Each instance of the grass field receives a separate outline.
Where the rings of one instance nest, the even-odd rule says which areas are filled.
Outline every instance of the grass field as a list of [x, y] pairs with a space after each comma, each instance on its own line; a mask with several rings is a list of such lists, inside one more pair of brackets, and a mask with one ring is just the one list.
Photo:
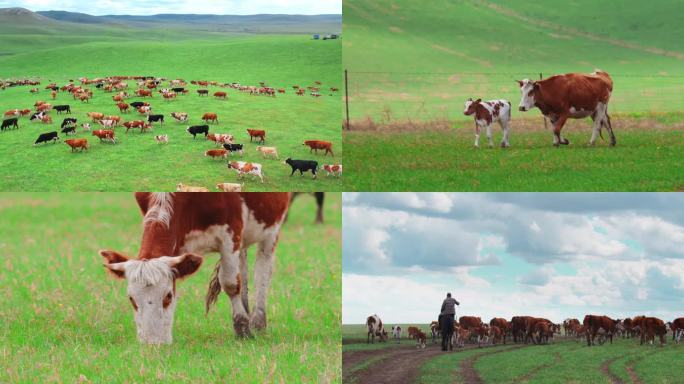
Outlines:
[[[680, 358], [684, 345], [669, 342], [663, 347], [647, 345], [641, 347], [636, 339], [620, 339], [611, 344], [589, 348], [583, 343], [578, 343], [571, 339], [558, 338], [549, 345], [536, 345], [524, 346], [511, 344], [482, 348], [469, 348], [450, 353], [440, 352], [438, 346], [433, 346], [429, 340], [426, 350], [415, 350], [415, 341], [406, 339], [400, 344], [393, 342], [372, 345], [377, 351], [367, 363], [369, 358], [361, 359], [353, 366], [345, 365], [343, 374], [346, 382], [362, 384], [368, 371], [401, 370], [403, 361], [398, 362], [397, 358], [412, 360], [421, 360], [421, 364], [401, 374], [416, 376], [414, 382], [439, 384], [447, 383], [589, 383], [677, 383], [681, 381], [679, 372], [684, 366]], [[343, 325], [343, 365], [346, 359], [356, 360], [354, 355], [365, 349], [364, 325]], [[428, 329], [428, 325], [421, 325], [422, 330]]]
[[[320, 80], [322, 91], [341, 85], [340, 68], [341, 46], [339, 41], [314, 41], [307, 35], [239, 35], [192, 31], [179, 28], [132, 30], [119, 34], [111, 26], [78, 26], [72, 36], [60, 23], [59, 29], [44, 31], [36, 26], [33, 34], [10, 34], [3, 49], [11, 53], [0, 57], [0, 78], [39, 78], [42, 83], [38, 95], [31, 95], [27, 86], [9, 88], [0, 92], [0, 110], [32, 108], [36, 99], [56, 104], [69, 104], [79, 123], [88, 121], [85, 114], [90, 111], [122, 116], [124, 121], [140, 119], [138, 112], [120, 114], [109, 94], [91, 87], [96, 93], [88, 105], [75, 100], [68, 94], [61, 92], [53, 102], [44, 85], [54, 81], [60, 86], [84, 76], [91, 78], [115, 75], [138, 75], [195, 80], [213, 80], [223, 83], [237, 82], [248, 85], [257, 85], [262, 81], [275, 88], [285, 88], [287, 93], [274, 98], [255, 96], [225, 88], [209, 87], [210, 94], [219, 90], [228, 92], [228, 100], [218, 100], [211, 97], [198, 97], [195, 86], [189, 85], [190, 93], [166, 103], [158, 93], [150, 100], [154, 114], [165, 114], [164, 126], [155, 125], [153, 134], [123, 133], [122, 129], [116, 129], [117, 145], [100, 144], [96, 138], [81, 130], [75, 137], [88, 137], [91, 145], [90, 152], [72, 154], [69, 147], [62, 143], [31, 147], [40, 133], [58, 130], [63, 116], [52, 113], [54, 124], [30, 123], [26, 117], [20, 119], [20, 129], [0, 132], [0, 147], [5, 149], [7, 163], [0, 171], [0, 189], [7, 191], [93, 191], [174, 190], [178, 182], [212, 188], [218, 182], [237, 182], [237, 173], [227, 168], [224, 161], [212, 161], [204, 156], [204, 151], [214, 147], [209, 142], [193, 138], [184, 129], [189, 125], [202, 124], [201, 115], [206, 112], [218, 113], [219, 125], [210, 126], [210, 132], [234, 134], [235, 142], [246, 144], [244, 160], [263, 164], [266, 183], [248, 177], [244, 184], [247, 191], [268, 190], [342, 190], [342, 181], [335, 178], [290, 177], [290, 167], [282, 163], [285, 158], [318, 160], [319, 164], [342, 162], [342, 150], [339, 123], [340, 97], [323, 91], [321, 98], [294, 96], [292, 85], [309, 86]], [[278, 147], [280, 161], [262, 159], [250, 143], [246, 128], [266, 129], [266, 145]], [[303, 140], [324, 140], [333, 142], [335, 157], [310, 154]], [[190, 113], [189, 124], [176, 123], [168, 114], [173, 111]], [[156, 145], [154, 134], [168, 134], [170, 142], [165, 146]], [[82, 28], [90, 28], [87, 41], [77, 35]], [[46, 44], [32, 44], [39, 38]], [[136, 85], [131, 80], [129, 94]], [[133, 96], [127, 102], [141, 100]]]
[[[350, 169], [344, 188], [351, 190], [395, 191], [400, 190], [556, 191], [595, 190], [609, 191], [678, 190], [683, 185], [681, 161], [684, 101], [684, 51], [681, 47], [681, 26], [672, 20], [679, 3], [667, 0], [656, 4], [633, 1], [622, 2], [620, 7], [581, 0], [576, 2], [531, 0], [514, 4], [501, 1], [435, 1], [427, 5], [409, 1], [378, 1], [352, 0], [344, 2], [343, 67], [349, 70], [350, 115], [353, 129], [343, 135]], [[600, 141], [595, 149], [584, 148], [590, 137], [590, 119], [567, 125], [562, 132], [571, 139], [572, 146], [558, 150], [552, 149], [552, 133], [545, 129], [538, 109], [523, 114], [514, 107], [510, 151], [473, 150], [474, 131], [472, 118], [463, 115], [463, 103], [467, 98], [508, 99], [516, 107], [520, 100], [520, 90], [514, 80], [570, 72], [592, 72], [596, 67], [609, 72], [615, 81], [610, 110], [618, 142], [615, 151]], [[497, 145], [502, 136], [498, 126], [494, 126], [494, 140]], [[656, 22], [644, 21], [642, 14], [650, 14]]]
[[[327, 194], [324, 225], [314, 225], [315, 204], [312, 197], [304, 196], [295, 200], [280, 237], [273, 279], [268, 300], [269, 329], [248, 340], [236, 340], [232, 329], [229, 300], [222, 294], [215, 309], [204, 317], [204, 296], [216, 255], [207, 255], [206, 263], [195, 275], [178, 284], [180, 298], [176, 309], [172, 345], [157, 347], [138, 344], [131, 307], [126, 298], [126, 284], [107, 276], [98, 249], [115, 249], [135, 255], [140, 244], [141, 218], [132, 194], [85, 194], [0, 194], [1, 233], [0, 248], [4, 254], [0, 278], [0, 382], [241, 382], [291, 382], [313, 383], [340, 382], [340, 296], [341, 198], [339, 194]], [[249, 256], [251, 272], [253, 268], [253, 249]]]

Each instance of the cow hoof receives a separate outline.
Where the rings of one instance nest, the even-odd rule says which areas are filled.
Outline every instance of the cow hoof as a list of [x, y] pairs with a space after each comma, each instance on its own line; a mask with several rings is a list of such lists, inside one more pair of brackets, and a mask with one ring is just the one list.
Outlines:
[[263, 330], [265, 329], [267, 325], [266, 314], [260, 310], [256, 310], [252, 315], [252, 317], [250, 323], [253, 328], [259, 330]]
[[565, 139], [560, 143], [564, 145], [568, 145], [570, 144], [569, 140]]
[[248, 338], [252, 336], [250, 330], [249, 319], [245, 316], [234, 316], [233, 319], [234, 330], [236, 335], [240, 338]]

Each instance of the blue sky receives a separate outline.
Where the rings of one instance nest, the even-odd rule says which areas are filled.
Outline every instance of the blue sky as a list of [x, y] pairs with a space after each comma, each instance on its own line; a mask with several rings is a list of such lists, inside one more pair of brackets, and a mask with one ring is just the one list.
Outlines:
[[93, 15], [118, 14], [139, 15], [147, 15], [163, 13], [229, 14], [234, 15], [259, 14], [263, 13], [278, 14], [341, 14], [341, 0], [194, 0], [190, 1], [178, 0], [95, 0], [0, 0], [0, 8], [13, 7], [21, 7], [36, 11], [59, 10], [86, 13]]
[[487, 319], [496, 316], [531, 315], [548, 317], [556, 321], [571, 317], [581, 318], [587, 313], [600, 313], [619, 318], [639, 314], [649, 314], [669, 319], [679, 315], [684, 303], [684, 194], [522, 193], [453, 194], [445, 193], [345, 193], [343, 213], [343, 323], [362, 323], [368, 315], [376, 313], [387, 323], [426, 323], [435, 319], [442, 300], [448, 290], [461, 302], [457, 315], [477, 315]]

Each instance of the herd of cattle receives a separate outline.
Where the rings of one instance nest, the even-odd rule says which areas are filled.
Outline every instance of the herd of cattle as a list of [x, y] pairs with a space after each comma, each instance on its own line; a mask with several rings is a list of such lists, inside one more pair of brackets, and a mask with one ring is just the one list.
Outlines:
[[[89, 121], [79, 123], [77, 118], [65, 117], [60, 126], [60, 133], [68, 136], [88, 131], [102, 143], [117, 143], [116, 128], [126, 128], [125, 135], [132, 129], [139, 129], [141, 134], [149, 130], [156, 124], [163, 127], [165, 115], [152, 113], [152, 104], [147, 101], [125, 102], [130, 97], [128, 80], [135, 80], [137, 88], [132, 94], [142, 98], [152, 97], [156, 89], [167, 103], [188, 92], [187, 83], [184, 79], [171, 79], [143, 76], [113, 76], [95, 79], [79, 78], [80, 86], [71, 80], [61, 88], [54, 83], [45, 86], [54, 101], [60, 92], [70, 95], [75, 99], [87, 104], [94, 94], [87, 86], [93, 86], [105, 93], [113, 93], [112, 100], [121, 115], [135, 110], [140, 117], [125, 120], [120, 116], [97, 112], [87, 112]], [[243, 155], [244, 144], [236, 143], [234, 135], [210, 132], [210, 122], [214, 127], [219, 125], [218, 113], [205, 111], [201, 118], [205, 124], [187, 126], [186, 131], [195, 139], [199, 134], [215, 144], [221, 149], [210, 149], [203, 153], [207, 157], [225, 159], [235, 154]], [[72, 114], [72, 107], [67, 104], [55, 105], [39, 99], [32, 108], [6, 110], [0, 130], [19, 129], [20, 118], [27, 117], [29, 121], [53, 125], [52, 110], [57, 114]], [[190, 84], [203, 87], [197, 90], [198, 97], [209, 96], [208, 86], [228, 88], [254, 95], [263, 95], [271, 97], [287, 92], [284, 88], [272, 88], [262, 82], [259, 86], [250, 86], [237, 83], [220, 83], [215, 81], [193, 80]], [[321, 168], [330, 176], [341, 177], [342, 165], [338, 163], [324, 164], [320, 168], [317, 160], [287, 158], [283, 163], [291, 167], [291, 176], [299, 170], [300, 175], [310, 171], [314, 180]], [[237, 172], [238, 178], [242, 179], [246, 175], [252, 175], [264, 182], [262, 164], [242, 161], [227, 161], [227, 167]], [[255, 148], [266, 158], [280, 159], [275, 146], [262, 146], [266, 141], [266, 129], [246, 129], [251, 142], [261, 144]], [[308, 146], [311, 153], [334, 156], [331, 142], [320, 140], [304, 140], [303, 145]], [[63, 140], [74, 152], [88, 150], [90, 145], [87, 138], [71, 138]], [[314, 86], [302, 87], [294, 85], [295, 94], [305, 96], [307, 89], [312, 97], [320, 97], [321, 81], [316, 81]], [[40, 133], [33, 145], [59, 142], [60, 138], [58, 131]], [[169, 116], [178, 123], [189, 123], [189, 113], [172, 111]], [[8, 83], [2, 83], [2, 87], [26, 85], [40, 85], [38, 81], [21, 80]], [[169, 134], [154, 135], [154, 140], [160, 144], [168, 144]], [[208, 190], [202, 187], [184, 186], [180, 183], [178, 190]], [[218, 99], [226, 99], [229, 95], [223, 91], [216, 91], [212, 95]], [[240, 191], [242, 184], [233, 184], [229, 191]], [[339, 90], [334, 87], [329, 87], [331, 96]], [[30, 93], [38, 93], [40, 88], [31, 88]], [[99, 129], [91, 129], [91, 125], [99, 125]], [[168, 88], [163, 87], [168, 80]]]
[[[603, 71], [597, 70], [590, 74], [572, 73], [552, 76], [543, 80], [535, 81], [528, 79], [518, 80], [521, 92], [521, 99], [518, 110], [523, 112], [528, 111], [535, 107], [539, 108], [543, 115], [548, 118], [553, 126], [554, 146], [568, 145], [569, 141], [561, 136], [561, 131], [568, 118], [578, 119], [591, 117], [593, 121], [593, 130], [589, 145], [594, 145], [598, 134], [602, 136], [601, 129], [605, 127], [610, 135], [610, 145], [614, 146], [616, 142], [608, 113], [608, 104], [613, 88], [613, 83], [609, 74]], [[503, 99], [486, 101], [469, 99], [464, 104], [464, 115], [473, 117], [475, 121], [475, 147], [479, 147], [480, 130], [485, 130], [490, 148], [493, 147], [492, 134], [492, 124], [498, 122], [503, 131], [503, 138], [500, 145], [505, 148], [510, 146], [509, 141], [511, 113], [511, 102]]]
[[[573, 337], [578, 341], [586, 339], [587, 346], [602, 345], [607, 339], [612, 343], [613, 337], [632, 338], [639, 338], [641, 344], [648, 343], [653, 344], [657, 335], [661, 346], [665, 343], [665, 338], [669, 329], [672, 333], [672, 340], [679, 343], [684, 335], [684, 316], [667, 323], [656, 317], [639, 316], [622, 319], [612, 319], [608, 316], [586, 315], [581, 324], [578, 319], [570, 318], [560, 323], [554, 323], [548, 319], [529, 316], [515, 316], [509, 321], [503, 318], [492, 318], [488, 324], [481, 321], [481, 317], [469, 316], [462, 316], [455, 322], [452, 334], [448, 336], [450, 350], [454, 347], [462, 347], [467, 343], [475, 343], [479, 346], [489, 343], [494, 344], [506, 344], [507, 340], [517, 343], [547, 344], [557, 335]], [[380, 318], [375, 314], [368, 317], [366, 321], [367, 333], [367, 343], [373, 343], [377, 336], [381, 342], [388, 340], [388, 334]], [[407, 338], [416, 340], [418, 348], [425, 348], [428, 333], [415, 326], [409, 326]], [[432, 320], [429, 333], [433, 342], [442, 337], [440, 323]], [[392, 338], [398, 341], [401, 339], [402, 327], [397, 325], [391, 328]]]

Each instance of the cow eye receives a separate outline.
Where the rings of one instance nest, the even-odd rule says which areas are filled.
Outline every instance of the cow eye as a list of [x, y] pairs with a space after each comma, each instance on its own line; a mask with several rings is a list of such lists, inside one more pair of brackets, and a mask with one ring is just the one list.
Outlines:
[[129, 300], [131, 303], [135, 311], [136, 310], [137, 312], [138, 308], [137, 305], [134, 299], [130, 296], [129, 295]]
[[163, 301], [163, 307], [166, 308], [169, 306], [173, 298], [173, 296], [172, 292], [168, 292], [164, 298]]

